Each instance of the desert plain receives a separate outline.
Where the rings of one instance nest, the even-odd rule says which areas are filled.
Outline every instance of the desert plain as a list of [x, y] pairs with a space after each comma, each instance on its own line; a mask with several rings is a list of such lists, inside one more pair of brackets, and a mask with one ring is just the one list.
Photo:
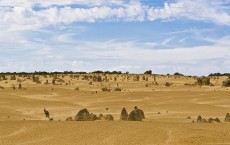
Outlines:
[[[230, 123], [224, 121], [226, 113], [230, 113], [230, 88], [222, 86], [222, 82], [228, 78], [224, 76], [218, 77], [213, 76], [209, 78], [212, 85], [196, 85], [197, 80], [196, 77], [179, 75], [126, 74], [62, 74], [28, 75], [10, 74], [0, 78], [0, 145], [225, 145], [230, 144]], [[97, 115], [102, 114], [104, 115], [109, 114], [113, 115], [114, 121], [99, 120], [93, 121], [65, 121], [67, 117], [74, 117], [82, 108], [87, 108], [89, 112], [93, 113]], [[133, 109], [136, 106], [144, 111], [146, 118], [141, 121], [120, 121], [121, 108], [125, 107], [129, 114]], [[211, 117], [220, 119], [221, 123], [197, 123], [196, 120], [199, 115], [207, 119]], [[51, 116], [54, 120], [50, 121], [45, 116], [43, 112], [44, 108], [48, 110]], [[111, 91], [102, 91], [102, 88], [106, 88]], [[120, 87], [119, 91], [113, 90]], [[167, 81], [170, 85], [166, 86]]]

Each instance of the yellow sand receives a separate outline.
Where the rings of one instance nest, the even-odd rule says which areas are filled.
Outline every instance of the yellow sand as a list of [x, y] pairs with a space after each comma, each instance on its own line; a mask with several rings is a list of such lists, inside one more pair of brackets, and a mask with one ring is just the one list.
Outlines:
[[[211, 145], [230, 144], [230, 123], [223, 122], [226, 113], [230, 112], [230, 95], [229, 88], [221, 87], [222, 81], [226, 80], [226, 77], [212, 78], [211, 81], [215, 86], [184, 86], [185, 83], [193, 84], [196, 80], [193, 78], [169, 76], [148, 76], [148, 81], [142, 80], [142, 76], [140, 76], [140, 81], [132, 81], [133, 75], [129, 75], [130, 79], [128, 80], [126, 75], [106, 75], [111, 78], [109, 82], [93, 82], [93, 85], [89, 85], [90, 80], [82, 80], [83, 75], [81, 75], [79, 80], [66, 76], [57, 76], [65, 81], [65, 83], [57, 83], [60, 85], [44, 84], [45, 80], [48, 79], [50, 83], [53, 77], [48, 77], [38, 76], [43, 83], [37, 84], [28, 79], [20, 83], [24, 89], [18, 90], [18, 86], [19, 82], [15, 80], [4, 80], [0, 81], [0, 86], [4, 86], [4, 90], [0, 89], [0, 145], [168, 145], [204, 145], [209, 144]], [[112, 114], [116, 121], [103, 121], [81, 122], [74, 121], [70, 122], [64, 120], [70, 116], [74, 117], [81, 108], [86, 108], [91, 112], [97, 114]], [[141, 122], [119, 121], [121, 110], [124, 106], [129, 113], [136, 105], [145, 112], [146, 119]], [[219, 117], [222, 123], [191, 123], [199, 115], [206, 118], [212, 117], [214, 118]], [[120, 92], [102, 92], [101, 88], [105, 86], [112, 89], [118, 85], [123, 90]], [[47, 109], [55, 121], [48, 121], [43, 112], [43, 108]], [[168, 88], [164, 86], [166, 81], [174, 84]], [[16, 91], [11, 88], [12, 84], [16, 86]], [[154, 77], [159, 85], [155, 85]], [[26, 78], [17, 76], [21, 80]], [[115, 76], [118, 81], [113, 81]], [[74, 89], [79, 86], [79, 91]], [[186, 119], [189, 115], [192, 119]], [[106, 110], [107, 106], [110, 109]]]

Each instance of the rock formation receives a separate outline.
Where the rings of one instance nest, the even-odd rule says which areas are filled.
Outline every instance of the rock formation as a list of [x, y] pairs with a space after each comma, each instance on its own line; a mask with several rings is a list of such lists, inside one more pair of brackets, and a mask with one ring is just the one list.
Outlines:
[[131, 121], [142, 121], [142, 119], [145, 119], [144, 112], [140, 109], [139, 109], [135, 106], [133, 111], [131, 111], [128, 117], [128, 120]]
[[202, 119], [203, 120], [201, 116], [199, 115], [197, 118], [197, 123], [202, 123]]
[[66, 121], [73, 121], [73, 118], [72, 117], [68, 117], [67, 119], [66, 117]]
[[208, 120], [209, 123], [220, 123], [220, 122], [219, 118], [214, 118], [216, 119], [210, 118]]
[[90, 114], [86, 108], [81, 110], [80, 110], [75, 117], [74, 120], [79, 121], [92, 121], [96, 120], [94, 114]]
[[121, 120], [128, 120], [128, 114], [126, 110], [126, 108], [123, 108], [121, 112], [120, 119]]
[[225, 122], [230, 122], [230, 114], [228, 113], [227, 113], [225, 118]]
[[109, 121], [113, 121], [114, 119], [114, 118], [111, 114], [107, 114], [104, 118], [105, 118], [105, 120]]

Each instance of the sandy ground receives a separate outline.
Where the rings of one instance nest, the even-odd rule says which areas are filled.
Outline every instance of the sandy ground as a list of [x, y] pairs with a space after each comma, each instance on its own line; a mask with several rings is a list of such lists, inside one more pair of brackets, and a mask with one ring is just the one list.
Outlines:
[[[37, 84], [29, 80], [22, 81], [21, 83], [24, 89], [20, 90], [19, 89], [13, 90], [11, 87], [13, 83], [17, 88], [19, 82], [15, 80], [4, 80], [0, 81], [0, 85], [5, 88], [0, 90], [0, 145], [99, 145], [188, 145], [192, 144], [197, 145], [230, 145], [230, 123], [225, 123], [224, 120], [226, 113], [230, 112], [230, 95], [229, 88], [221, 87], [221, 82], [227, 78], [212, 79], [211, 82], [216, 86], [184, 86], [184, 83], [194, 83], [195, 79], [183, 77], [179, 78], [159, 76], [156, 79], [159, 85], [154, 85], [153, 77], [149, 76], [149, 80], [134, 81], [130, 80], [123, 76], [116, 76], [118, 81], [100, 82], [94, 82], [90, 86], [88, 80], [72, 79], [67, 76], [62, 79], [70, 84], [54, 85], [50, 84], [44, 85], [46, 78], [41, 78], [42, 84]], [[86, 108], [91, 112], [97, 114], [113, 114], [115, 121], [68, 122], [64, 120], [70, 116], [74, 117], [81, 108]], [[141, 122], [119, 121], [121, 110], [124, 106], [129, 113], [136, 105], [145, 112], [146, 119]], [[222, 123], [191, 123], [196, 119], [198, 115], [207, 118], [211, 117], [220, 119]], [[122, 92], [102, 92], [101, 88], [105, 86], [110, 88], [114, 88], [118, 85], [122, 88]], [[47, 108], [55, 121], [49, 121], [44, 117], [43, 108]], [[164, 87], [165, 81], [174, 83], [169, 87]], [[74, 89], [79, 86], [79, 91]], [[189, 115], [192, 119], [186, 119]], [[53, 78], [48, 77], [49, 81]], [[106, 110], [107, 106], [110, 109]]]

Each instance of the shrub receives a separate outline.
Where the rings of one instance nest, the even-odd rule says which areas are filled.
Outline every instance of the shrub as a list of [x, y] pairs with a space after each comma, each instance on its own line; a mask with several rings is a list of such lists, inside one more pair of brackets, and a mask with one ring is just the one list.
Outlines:
[[174, 76], [184, 76], [184, 75], [178, 72], [174, 73]]
[[144, 74], [152, 74], [152, 70], [147, 70], [149, 71], [145, 71]]

